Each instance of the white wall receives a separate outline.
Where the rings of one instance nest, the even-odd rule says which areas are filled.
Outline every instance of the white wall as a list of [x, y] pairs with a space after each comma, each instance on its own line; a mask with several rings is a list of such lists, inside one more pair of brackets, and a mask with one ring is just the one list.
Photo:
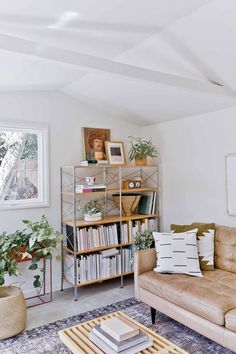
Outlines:
[[[59, 170], [60, 166], [65, 165], [77, 164], [83, 157], [81, 127], [87, 126], [111, 129], [111, 138], [115, 140], [126, 140], [129, 135], [140, 135], [140, 127], [120, 120], [115, 119], [109, 115], [98, 111], [85, 104], [80, 102], [61, 93], [51, 92], [21, 92], [16, 93], [0, 93], [0, 120], [14, 120], [27, 121], [46, 122], [49, 127], [50, 165], [50, 208], [44, 208], [0, 211], [0, 232], [5, 231], [12, 232], [21, 227], [21, 219], [27, 218], [32, 219], [39, 219], [44, 213], [52, 225], [60, 230], [60, 181]], [[60, 264], [54, 261], [54, 289], [58, 289], [60, 285]], [[29, 291], [32, 278], [32, 274], [23, 269], [22, 274], [22, 280], [29, 278], [25, 287], [26, 291]]]
[[142, 135], [151, 137], [158, 147], [160, 155], [161, 184], [162, 206], [162, 230], [169, 230], [170, 223], [190, 223], [194, 221], [211, 221], [219, 224], [226, 225], [236, 226], [236, 217], [227, 216], [226, 199], [225, 154], [232, 152], [236, 152], [236, 108], [232, 108], [206, 114], [160, 124], [148, 127], [142, 129]]

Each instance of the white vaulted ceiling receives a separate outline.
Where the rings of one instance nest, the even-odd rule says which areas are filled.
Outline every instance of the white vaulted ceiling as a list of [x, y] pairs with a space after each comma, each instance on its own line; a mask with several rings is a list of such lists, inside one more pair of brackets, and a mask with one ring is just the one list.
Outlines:
[[33, 90], [58, 90], [72, 96], [114, 116], [144, 125], [175, 119], [220, 109], [236, 105], [236, 46], [235, 42], [236, 32], [236, 0], [68, 0], [9, 0], [0, 2], [0, 91]]

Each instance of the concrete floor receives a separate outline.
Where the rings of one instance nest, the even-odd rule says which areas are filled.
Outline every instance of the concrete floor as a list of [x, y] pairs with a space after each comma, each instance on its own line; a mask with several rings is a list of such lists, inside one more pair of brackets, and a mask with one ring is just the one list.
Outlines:
[[53, 293], [53, 302], [28, 309], [27, 329], [30, 329], [59, 320], [103, 306], [109, 305], [116, 302], [121, 301], [134, 296], [133, 277], [124, 279], [124, 288], [120, 288], [120, 280], [118, 279], [111, 280], [100, 284], [96, 284], [84, 287], [78, 289], [78, 301], [74, 302], [73, 292], [72, 288], [64, 290], [63, 292], [60, 291]]

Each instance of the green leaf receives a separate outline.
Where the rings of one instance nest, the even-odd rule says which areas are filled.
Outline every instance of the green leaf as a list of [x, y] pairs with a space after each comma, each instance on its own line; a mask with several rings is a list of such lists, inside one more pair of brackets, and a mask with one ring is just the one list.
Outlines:
[[32, 263], [38, 263], [39, 262], [41, 257], [39, 256], [41, 255], [35, 255], [32, 259]]
[[37, 263], [32, 263], [29, 268], [31, 270], [36, 270], [38, 267]]
[[4, 278], [0, 276], [0, 286], [2, 286], [5, 282]]

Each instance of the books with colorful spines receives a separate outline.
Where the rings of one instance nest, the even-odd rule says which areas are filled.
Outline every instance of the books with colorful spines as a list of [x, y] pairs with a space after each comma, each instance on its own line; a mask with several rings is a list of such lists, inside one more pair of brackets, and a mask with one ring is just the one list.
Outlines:
[[[89, 339], [98, 347], [107, 354], [117, 354], [118, 352], [112, 348], [105, 342], [94, 333], [92, 331], [89, 336]], [[134, 346], [127, 349], [125, 349], [119, 352], [119, 354], [135, 354], [140, 352], [152, 346], [153, 345], [153, 341], [152, 340], [148, 338], [147, 340], [141, 343], [134, 345]]]
[[114, 338], [118, 341], [120, 341], [133, 337], [138, 334], [139, 334], [139, 329], [136, 325], [129, 321], [128, 322], [123, 320], [123, 317], [119, 316], [120, 317], [113, 317], [108, 319], [101, 322], [101, 326], [102, 330], [103, 330]]

